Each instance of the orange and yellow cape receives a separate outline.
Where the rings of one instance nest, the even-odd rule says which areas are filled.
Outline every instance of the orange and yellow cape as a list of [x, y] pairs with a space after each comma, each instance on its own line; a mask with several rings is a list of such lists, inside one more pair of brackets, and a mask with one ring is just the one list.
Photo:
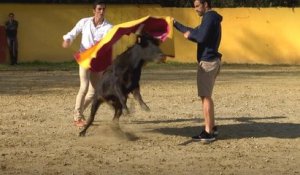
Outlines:
[[[170, 17], [159, 17], [147, 16], [136, 20], [123, 23], [116, 25], [109, 31], [105, 37], [92, 47], [83, 52], [75, 54], [75, 58], [79, 65], [87, 69], [97, 72], [105, 70], [112, 62], [112, 48], [113, 44], [119, 40], [123, 35], [129, 35], [136, 32], [140, 25], [143, 25], [142, 31], [140, 32], [149, 34], [161, 40], [161, 41], [165, 41], [168, 39], [172, 39], [173, 33], [172, 21]], [[173, 51], [169, 51], [168, 55], [172, 56]]]

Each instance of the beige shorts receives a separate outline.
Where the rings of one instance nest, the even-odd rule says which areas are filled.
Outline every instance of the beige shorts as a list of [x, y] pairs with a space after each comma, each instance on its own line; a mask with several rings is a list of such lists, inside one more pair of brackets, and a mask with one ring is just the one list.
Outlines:
[[199, 66], [198, 64], [197, 78], [198, 96], [201, 97], [211, 97], [212, 95], [213, 89], [217, 75], [219, 74], [221, 65], [221, 62], [219, 58], [218, 58], [213, 61], [207, 62], [209, 61], [200, 61]]

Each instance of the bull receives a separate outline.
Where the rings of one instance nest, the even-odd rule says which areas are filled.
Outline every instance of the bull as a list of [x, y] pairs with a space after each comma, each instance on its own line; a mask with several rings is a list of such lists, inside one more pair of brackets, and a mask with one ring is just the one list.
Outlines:
[[85, 136], [87, 130], [93, 122], [97, 111], [101, 104], [105, 102], [110, 104], [114, 108], [115, 114], [114, 112], [113, 122], [118, 122], [121, 115], [130, 113], [126, 104], [127, 100], [129, 94], [132, 93], [134, 97], [139, 103], [142, 108], [147, 111], [150, 110], [149, 108], [143, 100], [140, 91], [140, 87], [139, 83], [141, 76], [142, 69], [144, 64], [148, 62], [164, 62], [165, 57], [160, 48], [159, 49], [160, 40], [144, 34], [137, 37], [137, 40], [134, 45], [129, 48], [124, 52], [117, 57], [113, 62], [104, 72], [102, 76], [97, 85], [96, 92], [92, 104], [90, 116], [87, 121], [87, 123], [81, 131], [80, 130], [79, 136]]

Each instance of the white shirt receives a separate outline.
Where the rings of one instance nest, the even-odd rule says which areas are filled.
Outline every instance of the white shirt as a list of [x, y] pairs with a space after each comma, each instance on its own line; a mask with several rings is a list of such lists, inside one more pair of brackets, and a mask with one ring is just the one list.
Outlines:
[[84, 18], [79, 21], [72, 30], [65, 35], [63, 37], [64, 40], [68, 40], [68, 39], [72, 42], [77, 36], [80, 33], [82, 33], [82, 37], [81, 42], [80, 49], [79, 51], [81, 52], [93, 46], [94, 45], [104, 37], [112, 27], [112, 23], [111, 25], [108, 21], [104, 20], [102, 24], [95, 26], [93, 21], [93, 17], [87, 17], [89, 18]]

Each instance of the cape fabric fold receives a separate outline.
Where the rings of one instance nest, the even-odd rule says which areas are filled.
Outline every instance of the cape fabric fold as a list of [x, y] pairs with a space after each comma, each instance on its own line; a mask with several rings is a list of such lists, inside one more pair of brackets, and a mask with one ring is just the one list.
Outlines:
[[[143, 25], [142, 33], [146, 33], [151, 35], [161, 40], [162, 41], [171, 40], [173, 35], [173, 29], [172, 22], [170, 17], [159, 17], [147, 16], [136, 20], [123, 23], [116, 25], [109, 31], [105, 37], [92, 47], [83, 52], [74, 54], [75, 58], [79, 65], [83, 67], [92, 71], [99, 72], [105, 70], [112, 62], [112, 48], [113, 44], [119, 40], [123, 35], [129, 35], [136, 32], [140, 25]], [[163, 47], [172, 51], [167, 51], [166, 55], [173, 56], [173, 49], [173, 43], [171, 47]], [[172, 43], [171, 41], [167, 43]], [[163, 51], [167, 49], [163, 49]]]

